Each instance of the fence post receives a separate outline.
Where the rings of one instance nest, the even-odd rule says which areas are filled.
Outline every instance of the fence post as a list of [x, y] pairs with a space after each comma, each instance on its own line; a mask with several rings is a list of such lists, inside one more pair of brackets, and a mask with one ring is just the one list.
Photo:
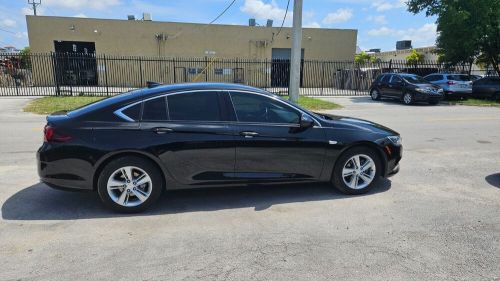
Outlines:
[[139, 66], [140, 76], [140, 87], [144, 86], [143, 85], [143, 79], [142, 66], [142, 62], [141, 57], [138, 57]]
[[175, 58], [172, 59], [173, 69], [173, 83], [177, 83], [176, 74], [176, 62]]
[[108, 81], [108, 76], [107, 69], [108, 71], [107, 65], [107, 61], [105, 53], [103, 56], [104, 62], [104, 68], [105, 80], [106, 92], [106, 96], [109, 96]]
[[325, 66], [325, 61], [323, 61], [322, 64], [322, 69], [321, 84], [321, 88], [320, 95], [323, 95], [324, 87], [324, 82]]
[[205, 56], [205, 79], [207, 83], [208, 81], [208, 65], [207, 56]]
[[56, 53], [52, 52], [53, 70], [54, 81], [56, 89], [56, 96], [59, 96], [60, 94], [60, 89], [58, 76], [58, 72], [57, 67], [58, 69], [57, 62]]
[[392, 59], [390, 59], [389, 64], [389, 71], [392, 72]]

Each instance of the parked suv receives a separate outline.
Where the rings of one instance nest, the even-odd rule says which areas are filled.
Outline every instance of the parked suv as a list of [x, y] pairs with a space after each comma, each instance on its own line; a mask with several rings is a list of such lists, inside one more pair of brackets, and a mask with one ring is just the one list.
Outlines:
[[472, 91], [472, 83], [471, 76], [463, 74], [450, 74], [437, 73], [431, 74], [423, 77], [428, 81], [435, 85], [440, 86], [443, 90], [446, 98], [467, 98], [471, 95]]
[[488, 76], [490, 77], [485, 77], [477, 80], [473, 82], [472, 91], [473, 89], [472, 95], [473, 97], [484, 98], [490, 98], [496, 100], [500, 100], [500, 77]]
[[370, 95], [373, 100], [378, 100], [383, 97], [397, 99], [408, 105], [418, 101], [427, 102], [430, 104], [436, 104], [443, 99], [443, 91], [439, 86], [433, 85], [418, 75], [405, 73], [385, 73], [380, 75], [375, 79], [370, 88]]

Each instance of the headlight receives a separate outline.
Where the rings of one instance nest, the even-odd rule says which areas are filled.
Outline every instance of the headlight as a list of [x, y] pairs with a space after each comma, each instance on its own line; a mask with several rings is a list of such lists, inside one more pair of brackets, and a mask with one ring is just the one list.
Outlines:
[[416, 88], [415, 90], [422, 93], [429, 93], [430, 92], [429, 89], [425, 88]]
[[387, 138], [395, 145], [400, 145], [402, 144], [402, 140], [401, 136], [388, 136]]
[[443, 89], [441, 88], [437, 90], [437, 93], [443, 93]]

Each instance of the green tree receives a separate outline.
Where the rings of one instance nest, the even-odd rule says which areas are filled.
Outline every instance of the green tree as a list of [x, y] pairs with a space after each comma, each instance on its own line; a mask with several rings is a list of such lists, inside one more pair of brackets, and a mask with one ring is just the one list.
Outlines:
[[361, 53], [357, 54], [356, 54], [354, 59], [356, 63], [360, 64], [373, 63], [380, 62], [380, 59], [367, 53], [363, 51]]
[[480, 57], [480, 61], [493, 67], [499, 76], [500, 74], [499, 64], [500, 62], [500, 0], [410, 0], [407, 2], [409, 11], [415, 14], [424, 11], [427, 16], [437, 16], [437, 27], [438, 35], [436, 44], [441, 61], [447, 65], [456, 65], [468, 63], [472, 63]]
[[424, 60], [424, 55], [420, 53], [418, 53], [414, 48], [411, 53], [411, 54], [406, 57], [407, 64], [412, 65], [416, 67], [418, 64], [423, 62]]
[[21, 50], [20, 50], [19, 54], [21, 62], [21, 67], [24, 68], [31, 68], [31, 63], [30, 56], [31, 52], [30, 47], [26, 47]]

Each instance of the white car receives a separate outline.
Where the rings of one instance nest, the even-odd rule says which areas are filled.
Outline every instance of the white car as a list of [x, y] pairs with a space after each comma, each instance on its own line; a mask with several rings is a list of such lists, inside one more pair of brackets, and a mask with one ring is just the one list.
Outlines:
[[470, 76], [465, 74], [450, 74], [437, 73], [431, 74], [424, 77], [427, 81], [433, 84], [440, 86], [444, 90], [445, 97], [449, 98], [453, 97], [460, 98], [468, 98], [472, 93], [472, 81]]

